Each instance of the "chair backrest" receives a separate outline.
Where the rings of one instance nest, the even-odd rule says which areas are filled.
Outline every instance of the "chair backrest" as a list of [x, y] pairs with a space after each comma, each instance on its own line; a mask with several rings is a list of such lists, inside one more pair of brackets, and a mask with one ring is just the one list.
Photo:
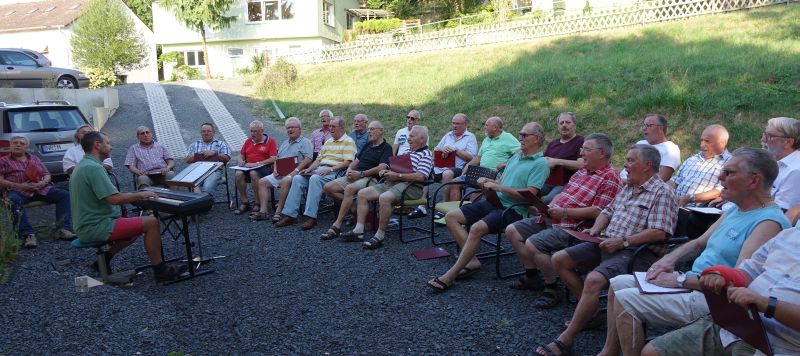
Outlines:
[[479, 166], [469, 166], [468, 170], [464, 177], [465, 185], [475, 188], [479, 187], [477, 180], [482, 177], [485, 177], [491, 179], [495, 179], [497, 175], [497, 171], [487, 168]]
[[566, 183], [564, 167], [559, 165], [551, 169], [550, 174], [545, 182], [547, 184], [557, 186], [562, 186]]

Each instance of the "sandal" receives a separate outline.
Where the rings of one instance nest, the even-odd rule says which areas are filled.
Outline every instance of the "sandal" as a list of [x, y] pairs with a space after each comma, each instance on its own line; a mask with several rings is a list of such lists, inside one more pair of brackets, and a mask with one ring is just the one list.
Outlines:
[[555, 307], [559, 305], [561, 301], [560, 294], [557, 290], [548, 288], [543, 290], [541, 296], [534, 301], [534, 307], [541, 309], [550, 309]]
[[447, 284], [442, 281], [437, 277], [432, 280], [427, 282], [427, 286], [432, 289], [438, 293], [444, 292], [445, 291], [452, 287], [452, 284]]
[[267, 212], [263, 212], [255, 211], [257, 212], [252, 212], [249, 214], [249, 218], [254, 221], [258, 221], [267, 220], [268, 216], [268, 214]]
[[241, 203], [238, 208], [234, 210], [234, 214], [236, 215], [240, 215], [249, 211], [251, 211], [251, 207], [250, 202], [246, 202], [248, 203]]
[[364, 233], [356, 233], [352, 231], [339, 235], [339, 237], [342, 241], [347, 242], [363, 242], [364, 240]]
[[271, 218], [271, 221], [273, 224], [276, 223], [282, 219], [282, 218], [281, 214], [276, 212]]
[[572, 347], [568, 346], [558, 339], [554, 339], [552, 342], [557, 348], [559, 352], [558, 355], [551, 347], [550, 349], [549, 344], [544, 344], [540, 345], [538, 349], [535, 352], [536, 355], [553, 356], [561, 355], [562, 356], [568, 356], [572, 354]]
[[379, 248], [383, 246], [383, 239], [380, 239], [374, 236], [372, 238], [362, 243], [362, 247], [365, 249], [375, 249]]
[[339, 227], [333, 226], [331, 226], [325, 234], [324, 232], [321, 236], [321, 240], [331, 240], [336, 238], [340, 236], [341, 232]]
[[456, 277], [457, 280], [465, 279], [470, 277], [479, 272], [480, 271], [480, 267], [476, 268], [473, 268], [465, 267], [461, 269]]
[[544, 281], [537, 275], [537, 277], [533, 277], [523, 276], [519, 278], [516, 282], [510, 285], [510, 288], [516, 290], [522, 290], [541, 291], [545, 289]]
[[[606, 317], [601, 313], [599, 312], [593, 316], [581, 330], [581, 331], [588, 330], [598, 329], [602, 327], [602, 326], [606, 324]], [[564, 322], [564, 327], [567, 328], [570, 326], [571, 319]]]

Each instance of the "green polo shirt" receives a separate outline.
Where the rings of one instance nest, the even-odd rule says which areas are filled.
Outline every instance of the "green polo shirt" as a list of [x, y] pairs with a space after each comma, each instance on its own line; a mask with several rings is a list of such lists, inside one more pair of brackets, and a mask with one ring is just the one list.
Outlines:
[[69, 186], [72, 220], [74, 231], [82, 242], [90, 242], [107, 241], [113, 229], [115, 220], [121, 216], [120, 207], [106, 203], [103, 199], [119, 192], [112, 183], [107, 172], [97, 158], [87, 154], [77, 165], [71, 177]]
[[[550, 171], [546, 160], [543, 156], [543, 152], [540, 151], [530, 156], [523, 156], [522, 151], [515, 154], [509, 159], [502, 176], [501, 185], [519, 189], [525, 189], [531, 187], [541, 189], [549, 175]], [[498, 197], [506, 208], [513, 204], [519, 202], [506, 196], [502, 192], [498, 192]], [[520, 215], [525, 216], [527, 207], [523, 206], [519, 206], [514, 208]]]
[[481, 157], [480, 162], [480, 166], [492, 169], [496, 169], [497, 165], [507, 161], [521, 146], [519, 141], [511, 134], [505, 131], [504, 130], [501, 134], [494, 138], [487, 137], [483, 140], [479, 149], [478, 154]]

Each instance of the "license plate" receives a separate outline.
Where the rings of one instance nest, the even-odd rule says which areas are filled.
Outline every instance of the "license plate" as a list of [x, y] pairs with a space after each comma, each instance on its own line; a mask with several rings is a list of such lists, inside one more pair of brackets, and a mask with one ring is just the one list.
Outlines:
[[66, 151], [68, 149], [74, 145], [70, 144], [42, 144], [44, 145], [40, 145], [41, 151], [44, 153], [50, 153]]

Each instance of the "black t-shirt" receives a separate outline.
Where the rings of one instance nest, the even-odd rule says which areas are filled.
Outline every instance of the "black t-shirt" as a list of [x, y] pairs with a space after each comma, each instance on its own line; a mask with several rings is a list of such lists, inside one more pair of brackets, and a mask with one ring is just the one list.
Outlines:
[[388, 164], [389, 159], [392, 155], [392, 147], [385, 140], [380, 144], [374, 147], [369, 141], [357, 155], [358, 162], [355, 170], [362, 171], [376, 167], [379, 163], [384, 163]]

